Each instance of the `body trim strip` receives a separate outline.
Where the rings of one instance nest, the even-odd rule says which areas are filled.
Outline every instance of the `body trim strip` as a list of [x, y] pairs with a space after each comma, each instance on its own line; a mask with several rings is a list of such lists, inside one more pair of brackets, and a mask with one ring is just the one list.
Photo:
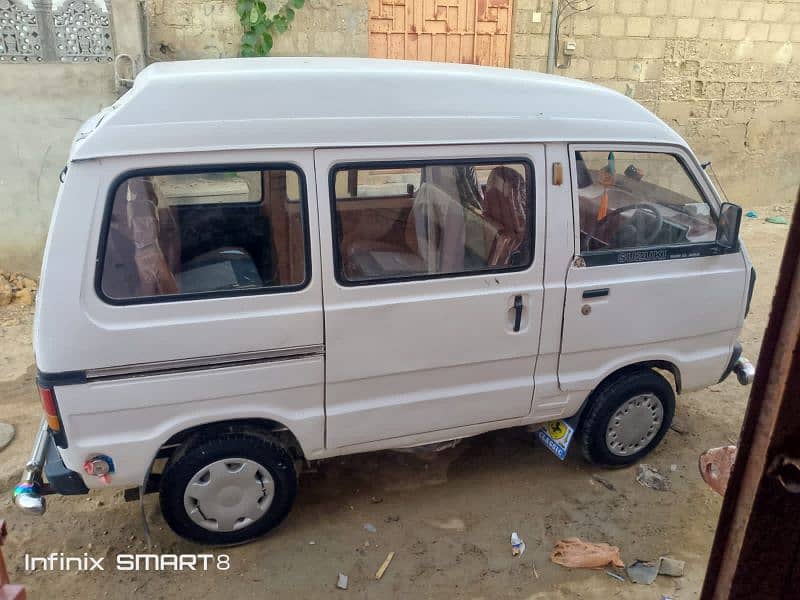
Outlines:
[[224, 366], [235, 366], [241, 364], [308, 357], [324, 354], [324, 345], [319, 344], [272, 350], [253, 351], [214, 356], [209, 356], [109, 367], [86, 370], [86, 380], [114, 377], [160, 373], [168, 371], [186, 370]]

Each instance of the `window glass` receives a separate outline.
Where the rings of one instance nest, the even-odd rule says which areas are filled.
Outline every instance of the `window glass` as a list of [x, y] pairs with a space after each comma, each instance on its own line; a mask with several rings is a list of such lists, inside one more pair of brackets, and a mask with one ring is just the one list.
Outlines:
[[614, 250], [715, 241], [716, 235], [715, 216], [681, 161], [672, 154], [645, 152], [583, 151], [576, 153], [576, 159], [582, 251]]
[[334, 170], [334, 193], [339, 278], [352, 282], [523, 268], [530, 264], [532, 256], [531, 222], [532, 204], [529, 166], [524, 163], [497, 163], [449, 164], [437, 162], [425, 165], [405, 166], [351, 166]]
[[100, 286], [103, 295], [113, 300], [125, 301], [169, 295], [232, 294], [300, 286], [306, 281], [306, 247], [302, 181], [297, 171], [280, 169], [224, 171], [137, 176], [124, 180], [115, 191], [108, 224]]

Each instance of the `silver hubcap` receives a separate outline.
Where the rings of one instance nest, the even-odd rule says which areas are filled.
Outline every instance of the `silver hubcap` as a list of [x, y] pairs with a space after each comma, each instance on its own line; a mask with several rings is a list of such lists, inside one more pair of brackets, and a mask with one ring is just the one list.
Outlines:
[[184, 505], [188, 515], [196, 523], [209, 531], [226, 532], [234, 531], [248, 526], [265, 514], [274, 499], [274, 481], [268, 470], [257, 462], [242, 458], [230, 458], [214, 462], [201, 469], [191, 478], [184, 492]]
[[664, 410], [660, 400], [655, 394], [641, 394], [631, 398], [619, 407], [609, 421], [606, 433], [606, 444], [611, 453], [618, 456], [628, 456], [637, 452], [647, 446], [657, 434], [662, 424]]

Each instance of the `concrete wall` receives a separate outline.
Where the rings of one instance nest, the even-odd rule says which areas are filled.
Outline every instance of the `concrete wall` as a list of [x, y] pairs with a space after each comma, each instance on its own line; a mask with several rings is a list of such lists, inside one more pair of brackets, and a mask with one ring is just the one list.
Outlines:
[[[148, 0], [147, 13], [150, 27], [149, 48], [151, 57], [156, 60], [173, 59], [213, 58], [238, 56], [241, 36], [241, 31], [235, 0]], [[296, 12], [296, 17], [288, 32], [275, 37], [272, 56], [366, 56], [368, 52], [367, 25], [367, 0], [306, 0], [304, 8]], [[283, 2], [267, 2], [268, 7], [279, 7]]]
[[[727, 0], [589, 0], [593, 8], [567, 19], [560, 29], [561, 48], [566, 37], [576, 40], [577, 48], [569, 66], [555, 69], [558, 74], [589, 80], [624, 92], [655, 112], [688, 139], [701, 160], [711, 160], [730, 199], [746, 206], [793, 201], [800, 179], [800, 0], [746, 2]], [[512, 67], [545, 71], [550, 0], [515, 0]], [[559, 54], [559, 64], [565, 64], [565, 58]]]

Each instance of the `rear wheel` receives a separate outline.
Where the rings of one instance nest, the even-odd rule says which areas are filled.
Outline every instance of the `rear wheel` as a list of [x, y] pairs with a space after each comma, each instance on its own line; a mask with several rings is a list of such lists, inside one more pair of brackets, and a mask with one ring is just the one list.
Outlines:
[[613, 467], [629, 465], [635, 463], [651, 452], [660, 442], [671, 425], [675, 408], [675, 397], [672, 387], [664, 377], [649, 368], [625, 372], [604, 383], [597, 392], [581, 426], [583, 455], [590, 463]]
[[160, 489], [160, 504], [165, 520], [177, 534], [196, 542], [217, 545], [242, 543], [262, 535], [279, 524], [287, 516], [296, 495], [297, 479], [292, 459], [288, 451], [276, 442], [254, 434], [226, 434], [216, 438], [201, 441], [189, 447], [167, 466], [162, 478]]

